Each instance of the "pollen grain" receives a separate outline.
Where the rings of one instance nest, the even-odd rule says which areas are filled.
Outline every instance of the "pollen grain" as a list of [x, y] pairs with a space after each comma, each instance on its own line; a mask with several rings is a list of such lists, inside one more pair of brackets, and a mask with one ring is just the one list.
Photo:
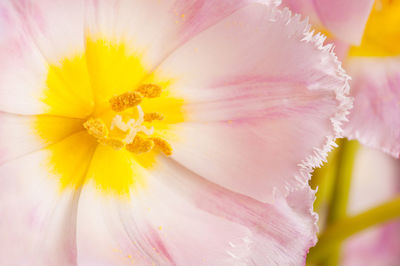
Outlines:
[[144, 114], [144, 121], [149, 122], [151, 122], [155, 120], [159, 120], [160, 121], [164, 119], [164, 115], [158, 112], [150, 112], [152, 113], [148, 113]]
[[132, 143], [126, 145], [126, 149], [131, 152], [136, 154], [140, 154], [148, 152], [152, 150], [155, 144], [153, 140], [148, 138], [143, 137], [139, 135], [136, 135]]
[[144, 96], [145, 97], [149, 98], [153, 98], [160, 97], [161, 93], [162, 93], [162, 89], [159, 85], [153, 84], [142, 84], [135, 90]]
[[102, 139], [107, 137], [108, 135], [108, 130], [106, 126], [102, 120], [97, 118], [98, 119], [94, 119], [92, 118], [88, 120], [83, 124], [84, 127], [90, 135], [94, 136], [97, 139]]
[[159, 137], [152, 137], [151, 139], [154, 143], [156, 147], [157, 147], [167, 156], [173, 155], [172, 154], [172, 148], [170, 144], [165, 140]]
[[125, 144], [122, 140], [115, 138], [105, 138], [103, 139], [99, 139], [99, 143], [103, 144], [104, 145], [109, 146], [116, 150], [120, 150], [120, 149], [124, 148]]
[[112, 110], [116, 112], [121, 112], [129, 108], [134, 107], [140, 104], [142, 100], [143, 97], [140, 92], [132, 91], [131, 92], [127, 92], [113, 97], [109, 100], [110, 104]]

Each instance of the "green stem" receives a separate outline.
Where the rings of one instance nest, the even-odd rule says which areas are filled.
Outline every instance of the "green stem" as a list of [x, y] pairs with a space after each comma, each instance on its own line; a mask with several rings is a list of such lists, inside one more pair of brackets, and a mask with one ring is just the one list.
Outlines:
[[[354, 163], [356, 153], [358, 146], [358, 142], [352, 141], [342, 140], [342, 149], [340, 150], [338, 167], [337, 170], [334, 189], [331, 202], [329, 208], [327, 219], [327, 224], [328, 226], [338, 221], [347, 216], [347, 209], [351, 183]], [[330, 266], [335, 266], [339, 265], [340, 257], [340, 253], [341, 247], [339, 242], [335, 247], [332, 248], [330, 253], [324, 261], [323, 265]]]
[[342, 148], [339, 155], [339, 161], [335, 183], [336, 182], [334, 189], [327, 220], [327, 223], [330, 224], [334, 223], [347, 215], [347, 208], [350, 188], [355, 157], [357, 150], [359, 145], [357, 141], [350, 141], [342, 140]]
[[400, 217], [400, 195], [399, 197], [357, 215], [343, 219], [327, 228], [321, 235], [318, 243], [310, 252], [308, 256], [308, 261], [311, 263], [315, 263], [319, 261], [331, 252], [332, 249], [345, 239], [363, 230], [371, 227]]
[[[334, 181], [333, 188], [331, 192], [331, 198], [328, 204], [328, 211], [325, 226], [329, 226], [347, 216], [347, 208], [354, 162], [356, 153], [358, 148], [358, 142], [354, 141], [348, 141], [344, 139], [339, 141], [339, 147], [336, 156], [332, 171], [333, 178], [331, 179]], [[329, 254], [320, 261], [321, 265], [330, 266], [336, 266], [339, 264], [340, 256], [340, 242], [337, 245], [332, 247]]]
[[[340, 146], [329, 153], [328, 157], [327, 162], [320, 168], [315, 169], [310, 182], [311, 189], [317, 189], [315, 202], [314, 203], [314, 211], [321, 214], [325, 212], [328, 208], [331, 201], [333, 192], [336, 175], [338, 162], [338, 158], [340, 153], [341, 148]], [[320, 220], [321, 224], [325, 224], [323, 220]], [[324, 215], [321, 216], [324, 217]]]

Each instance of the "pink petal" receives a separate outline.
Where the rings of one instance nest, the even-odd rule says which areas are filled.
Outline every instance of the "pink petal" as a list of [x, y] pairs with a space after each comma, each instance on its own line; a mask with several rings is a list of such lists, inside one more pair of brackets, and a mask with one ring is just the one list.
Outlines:
[[[400, 165], [399, 161], [375, 149], [362, 147], [358, 153], [353, 174], [349, 202], [349, 214], [356, 214], [389, 200], [400, 192], [400, 181], [399, 177], [400, 171]], [[400, 222], [395, 221], [390, 223], [379, 226], [358, 234], [348, 240], [343, 247], [343, 258], [342, 265], [347, 266], [354, 266], [363, 265], [367, 266], [380, 265], [397, 265], [400, 259]]]
[[358, 0], [354, 1], [340, 0], [333, 1], [327, 0], [313, 0], [316, 10], [321, 21], [334, 35], [343, 40], [353, 44], [360, 44], [366, 24], [374, 2], [374, 0]]
[[275, 204], [266, 204], [232, 192], [209, 182], [169, 159], [162, 163], [154, 174], [149, 175], [146, 190], [132, 194], [130, 202], [116, 200], [115, 198], [105, 198], [98, 194], [92, 184], [88, 184], [83, 190], [78, 218], [78, 251], [80, 263], [87, 265], [127, 265], [134, 263], [141, 265], [153, 264], [168, 265], [234, 265], [238, 264], [275, 265], [304, 265], [307, 249], [315, 243], [315, 218], [311, 211], [314, 193], [307, 187], [293, 193], [287, 198], [277, 198]]
[[[115, 198], [99, 200], [94, 191], [86, 186], [78, 211], [76, 204], [77, 194], [71, 192], [62, 198], [61, 208], [52, 212], [57, 201], [56, 187], [40, 173], [40, 161], [26, 157], [1, 167], [5, 191], [15, 190], [15, 195], [21, 195], [21, 203], [8, 193], [0, 193], [4, 198], [4, 214], [16, 221], [14, 230], [6, 231], [6, 226], [1, 227], [5, 249], [1, 257], [6, 265], [16, 261], [23, 264], [35, 255], [47, 265], [58, 265], [64, 261], [75, 264], [75, 229], [78, 233], [78, 261], [86, 265], [104, 263], [114, 265], [132, 263], [130, 256], [139, 264], [154, 262], [158, 264], [169, 263], [188, 265], [204, 260], [206, 265], [230, 265], [238, 261], [243, 263], [296, 265], [304, 263], [307, 249], [315, 243], [315, 218], [311, 211], [313, 192], [305, 185], [312, 167], [321, 163], [333, 140], [340, 132], [340, 124], [350, 104], [345, 96], [347, 76], [341, 70], [329, 47], [323, 47], [320, 35], [314, 37], [308, 31], [308, 25], [285, 11], [281, 12], [260, 4], [252, 5], [231, 15], [242, 4], [230, 6], [229, 2], [218, 2], [215, 16], [204, 13], [209, 2], [180, 2], [178, 16], [188, 18], [188, 29], [184, 26], [173, 28], [170, 20], [163, 20], [163, 15], [151, 22], [138, 43], [138, 48], [149, 49], [146, 59], [154, 66], [166, 56], [166, 60], [159, 71], [170, 71], [178, 81], [177, 86], [188, 99], [189, 122], [181, 126], [184, 133], [193, 138], [192, 124], [209, 138], [228, 144], [219, 147], [223, 153], [221, 162], [207, 160], [207, 147], [199, 147], [198, 154], [193, 155], [192, 173], [185, 168], [183, 145], [177, 144], [175, 158], [178, 162], [169, 161], [160, 172], [160, 176], [149, 177], [149, 188], [132, 201], [132, 205], [124, 205]], [[27, 16], [27, 20], [34, 21], [28, 31], [16, 31], [24, 52], [20, 58], [14, 52], [3, 64], [12, 70], [0, 78], [0, 94], [10, 98], [1, 98], [0, 110], [18, 113], [34, 114], [44, 112], [33, 99], [42, 84], [48, 58], [56, 60], [71, 48], [80, 50], [84, 44], [49, 47], [47, 40], [56, 39], [56, 29], [44, 36], [27, 2], [20, 2], [21, 14], [10, 12], [11, 17]], [[225, 168], [239, 159], [226, 156], [229, 152], [256, 160], [255, 174], [241, 169], [233, 178], [250, 176], [242, 189], [238, 183], [227, 180], [218, 181], [207, 175], [206, 167]], [[138, 30], [134, 23], [125, 23], [124, 19], [135, 18], [142, 22], [155, 17], [162, 8], [132, 16], [130, 12], [108, 15], [110, 9], [97, 7], [93, 20], [85, 21], [104, 34], [111, 33], [100, 26], [115, 18], [133, 31]], [[39, 207], [38, 225], [26, 227], [26, 213], [32, 213], [32, 204]], [[27, 238], [26, 257], [18, 256], [16, 240]], [[49, 241], [42, 245], [36, 245], [43, 225], [48, 229]], [[51, 25], [62, 12], [51, 15], [46, 10], [43, 20], [45, 25]], [[203, 144], [201, 137], [187, 139], [186, 146]], [[223, 97], [232, 86], [233, 100], [240, 99], [240, 104]], [[45, 180], [24, 180], [28, 173]], [[204, 112], [213, 100], [217, 101], [212, 112]], [[62, 11], [61, 2], [48, 5]], [[122, 11], [130, 2], [118, 2]], [[24, 78], [14, 75], [20, 66]], [[77, 230], [73, 221], [77, 212], [79, 222]], [[260, 88], [271, 88], [269, 93], [256, 91]], [[172, 55], [168, 53], [181, 45], [181, 49]], [[157, 231], [160, 224], [165, 230], [165, 235]], [[19, 21], [9, 25], [23, 28]], [[113, 23], [118, 37], [121, 29]], [[176, 19], [171, 12], [164, 17]], [[14, 173], [22, 164], [26, 168]], [[264, 190], [265, 196], [260, 194], [259, 185]], [[148, 207], [157, 211], [148, 214]], [[242, 145], [234, 140], [246, 140]], [[198, 175], [204, 175], [216, 185]], [[38, 47], [46, 48], [43, 55]], [[227, 19], [211, 26], [228, 15]], [[31, 155], [43, 157], [41, 152]], [[248, 108], [242, 109], [241, 104], [247, 104]], [[167, 2], [165, 6], [170, 8], [172, 2]], [[234, 193], [222, 187], [233, 188]], [[281, 192], [271, 196], [275, 189]], [[202, 126], [215, 123], [215, 127]], [[31, 247], [38, 246], [39, 252]], [[266, 159], [260, 162], [258, 156]], [[272, 163], [263, 164], [270, 159]], [[120, 256], [120, 251], [127, 256]]]
[[310, 21], [314, 26], [321, 27], [323, 26], [317, 12], [316, 13], [315, 5], [315, 1], [313, 0], [282, 0], [282, 4], [280, 4], [284, 7], [287, 7], [295, 13], [301, 14], [302, 16], [309, 17]]
[[343, 257], [341, 265], [346, 266], [357, 266], [361, 265], [366, 266], [374, 266], [378, 265], [389, 266], [397, 266], [400, 260], [400, 222], [396, 221], [393, 221], [377, 228], [372, 228], [349, 239], [343, 248]]
[[351, 139], [357, 139], [362, 143], [369, 146], [380, 149], [396, 157], [399, 157], [400, 151], [400, 87], [400, 62], [398, 59], [368, 58], [352, 58], [347, 64], [346, 68], [353, 78], [352, 85], [352, 95], [355, 97], [354, 108], [349, 118], [350, 122], [345, 127], [345, 135]]
[[333, 35], [342, 40], [355, 45], [360, 44], [366, 24], [368, 18], [375, 0], [355, 0], [351, 1], [343, 0], [337, 0], [333, 1], [329, 0], [283, 0], [283, 4], [289, 7], [295, 12], [300, 13], [305, 16], [310, 16], [312, 23], [319, 25], [321, 24], [330, 31]]
[[0, 265], [76, 265], [76, 255], [75, 234], [77, 203], [79, 196], [79, 191], [73, 190], [65, 190], [60, 194], [57, 178], [49, 174], [48, 170], [42, 166], [47, 157], [46, 151], [42, 150], [23, 157], [0, 166], [0, 211], [1, 215], [0, 226]]
[[0, 110], [23, 114], [40, 114], [45, 112], [46, 107], [40, 100], [46, 87], [45, 81], [48, 69], [48, 63], [58, 64], [64, 58], [82, 53], [84, 44], [83, 2], [77, 0], [65, 1], [57, 0], [53, 1], [45, 0], [22, 0], [20, 1], [3, 1], [0, 5], [0, 27], [5, 30], [0, 39], [0, 84]]
[[[120, 0], [73, 0], [69, 1], [57, 0], [21, 0], [17, 1], [3, 1], [0, 5], [0, 26], [3, 30], [0, 41], [0, 101], [0, 110], [20, 114], [45, 114], [48, 107], [40, 101], [46, 86], [46, 78], [49, 63], [57, 65], [64, 58], [83, 54], [86, 36], [90, 31], [90, 37], [98, 37], [105, 38], [109, 41], [116, 41], [130, 44], [131, 52], [140, 53], [145, 60], [144, 65], [150, 69], [163, 59], [166, 55], [198, 33], [247, 4], [251, 0], [224, 0], [217, 1], [195, 0], [186, 1], [178, 0], [159, 1], [155, 0], [142, 1]], [[57, 115], [68, 115], [63, 112]]]
[[308, 23], [299, 21], [299, 17], [291, 17], [288, 10], [281, 11], [262, 4], [253, 4], [239, 11], [195, 37], [170, 56], [157, 70], [157, 74], [175, 77], [176, 91], [186, 100], [187, 122], [176, 126], [180, 141], [173, 143], [173, 158], [198, 174], [220, 185], [263, 201], [272, 201], [274, 191], [284, 193], [305, 184], [312, 168], [319, 165], [325, 158], [335, 137], [341, 132], [340, 125], [351, 103], [345, 95], [348, 89], [347, 76], [341, 68], [329, 46], [323, 47], [323, 38], [319, 35], [313, 36], [308, 31]]

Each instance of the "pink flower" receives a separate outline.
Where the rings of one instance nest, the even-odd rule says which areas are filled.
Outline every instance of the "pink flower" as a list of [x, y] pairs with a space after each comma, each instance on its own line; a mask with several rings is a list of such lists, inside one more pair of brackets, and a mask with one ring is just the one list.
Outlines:
[[357, 139], [362, 143], [369, 146], [380, 149], [398, 158], [400, 154], [400, 116], [398, 115], [400, 111], [400, 60], [397, 58], [381, 58], [355, 57], [348, 60], [346, 68], [353, 75], [352, 88], [352, 93], [355, 97], [354, 108], [349, 117], [350, 122], [345, 126], [345, 135], [351, 139]]
[[347, 97], [348, 79], [329, 46], [324, 46], [322, 37], [309, 32], [309, 25], [286, 10], [279, 10], [273, 1], [221, 0], [175, 0], [84, 0], [21, 0], [0, 2], [0, 111], [0, 240], [0, 264], [5, 265], [198, 265], [298, 265], [304, 263], [308, 249], [316, 242], [316, 216], [312, 211], [314, 193], [307, 184], [312, 168], [321, 164], [341, 130], [340, 126], [351, 104]]
[[310, 16], [312, 22], [317, 28], [325, 30], [337, 47], [344, 62], [344, 67], [352, 78], [351, 87], [351, 96], [355, 97], [354, 107], [349, 118], [349, 123], [345, 124], [344, 135], [350, 139], [356, 139], [365, 145], [383, 150], [395, 157], [400, 156], [400, 110], [400, 66], [398, 42], [400, 35], [400, 1], [379, 0], [375, 1], [368, 0], [348, 1], [303, 0], [299, 1], [283, 0], [285, 5], [305, 15]]
[[352, 1], [342, 0], [337, 0], [333, 1], [329, 0], [283, 0], [283, 5], [287, 6], [293, 10], [293, 11], [309, 17], [313, 25], [321, 29], [325, 29], [330, 34], [340, 41], [350, 44], [360, 44], [368, 17], [374, 2], [374, 0], [356, 0]]
[[[398, 194], [400, 190], [400, 180], [399, 176], [400, 170], [400, 165], [399, 161], [382, 152], [371, 148], [361, 147], [359, 151], [354, 170], [349, 201], [349, 215], [354, 215], [367, 210], [379, 204], [387, 201]], [[378, 226], [358, 234], [348, 239], [343, 246], [343, 252], [342, 265], [347, 266], [356, 266], [360, 265], [371, 266], [376, 265], [393, 266], [398, 265], [400, 258], [400, 221], [394, 221], [389, 223]]]
[[355, 98], [354, 108], [350, 117], [350, 121], [345, 128], [345, 135], [349, 138], [356, 138], [362, 143], [369, 146], [380, 149], [395, 157], [399, 158], [400, 154], [400, 118], [399, 114], [400, 110], [400, 50], [397, 44], [400, 37], [400, 1], [396, 0], [392, 1], [380, 0], [375, 3], [374, 8], [368, 21], [361, 45], [350, 49], [349, 57], [346, 61], [346, 69], [351, 73], [353, 80], [351, 84], [352, 88], [352, 94]]

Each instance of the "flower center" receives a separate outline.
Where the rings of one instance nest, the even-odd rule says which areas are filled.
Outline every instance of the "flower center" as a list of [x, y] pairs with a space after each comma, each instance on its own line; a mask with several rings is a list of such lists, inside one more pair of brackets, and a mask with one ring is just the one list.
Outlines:
[[151, 126], [151, 122], [157, 120], [164, 120], [163, 114], [156, 112], [144, 113], [140, 105], [146, 98], [156, 98], [160, 96], [162, 91], [161, 87], [155, 84], [143, 84], [134, 90], [118, 95], [112, 97], [109, 101], [110, 110], [113, 114], [111, 120], [103, 119], [99, 117], [88, 119], [83, 125], [87, 132], [97, 140], [100, 144], [109, 146], [116, 150], [125, 149], [135, 154], [140, 154], [149, 152], [154, 149], [158, 149], [168, 156], [172, 155], [172, 149], [170, 144], [165, 140], [159, 137], [153, 136], [154, 130], [153, 126]]
[[41, 99], [46, 115], [38, 115], [32, 124], [32, 128], [39, 140], [47, 146], [44, 166], [59, 183], [61, 191], [67, 188], [79, 188], [91, 181], [103, 193], [127, 197], [139, 190], [145, 188], [148, 173], [157, 166], [158, 154], [163, 153], [167, 156], [173, 152], [170, 143], [180, 141], [177, 124], [185, 120], [184, 100], [172, 89], [176, 79], [146, 67], [144, 58], [135, 52], [136, 48], [126, 43], [87, 37], [84, 52], [60, 58], [59, 64], [49, 64], [44, 89], [36, 96]]

